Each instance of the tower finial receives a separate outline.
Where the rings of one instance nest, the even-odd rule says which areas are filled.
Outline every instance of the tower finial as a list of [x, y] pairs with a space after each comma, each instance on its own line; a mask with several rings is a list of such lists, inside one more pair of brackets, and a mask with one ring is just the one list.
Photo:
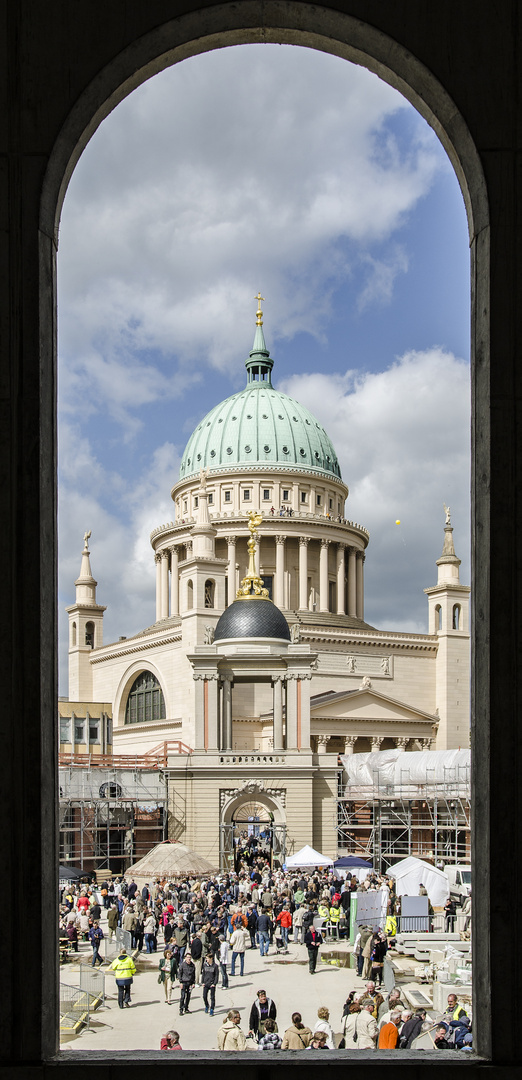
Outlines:
[[261, 295], [259, 291], [254, 299], [258, 302], [258, 308], [256, 314], [256, 326], [262, 326], [263, 321], [262, 317], [264, 312], [261, 309], [261, 302], [265, 300]]
[[449, 506], [447, 506], [444, 502], [443, 507], [446, 516], [445, 521], [445, 525], [451, 525], [451, 511]]
[[84, 537], [84, 551], [88, 553], [88, 542], [91, 536], [92, 535], [91, 530], [85, 532]]
[[256, 572], [255, 557], [256, 542], [259, 538], [256, 528], [263, 522], [263, 514], [257, 511], [249, 510], [248, 512], [250, 537], [247, 543], [247, 547], [249, 554], [249, 565], [247, 573], [243, 579], [236, 595], [236, 599], [241, 600], [250, 598], [263, 599], [269, 599], [268, 590], [263, 587], [263, 581]]

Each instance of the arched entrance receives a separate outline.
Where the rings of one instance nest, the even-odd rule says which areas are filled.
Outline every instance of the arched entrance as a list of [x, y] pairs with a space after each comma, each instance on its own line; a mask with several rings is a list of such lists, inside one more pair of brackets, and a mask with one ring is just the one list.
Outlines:
[[281, 820], [282, 815], [280, 809], [269, 799], [255, 791], [248, 791], [244, 796], [233, 800], [225, 809], [220, 827], [220, 860], [222, 868], [238, 872], [242, 866], [252, 868], [258, 860], [267, 860], [274, 869], [283, 865], [286, 853], [286, 823]]

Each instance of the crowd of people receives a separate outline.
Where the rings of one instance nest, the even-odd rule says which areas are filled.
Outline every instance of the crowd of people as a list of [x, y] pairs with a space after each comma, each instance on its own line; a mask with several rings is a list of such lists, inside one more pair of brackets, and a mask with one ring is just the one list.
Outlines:
[[[178, 1005], [180, 1017], [190, 1013], [191, 998], [196, 986], [201, 987], [205, 1014], [215, 1016], [217, 986], [228, 990], [230, 980], [246, 976], [248, 950], [258, 950], [261, 958], [268, 957], [270, 949], [285, 953], [291, 940], [307, 949], [309, 975], [315, 975], [325, 925], [338, 939], [348, 935], [351, 892], [361, 888], [355, 877], [341, 882], [327, 872], [289, 874], [272, 868], [262, 856], [242, 861], [237, 873], [224, 873], [208, 881], [188, 880], [181, 882], [155, 881], [140, 888], [134, 880], [106, 880], [96, 891], [88, 886], [64, 888], [61, 900], [61, 931], [70, 947], [77, 952], [79, 939], [92, 945], [91, 965], [101, 964], [101, 945], [105, 932], [111, 940], [119, 927], [128, 932], [131, 949], [121, 947], [111, 966], [118, 988], [119, 1008], [131, 1008], [131, 988], [136, 970], [133, 955], [142, 952], [158, 957], [158, 981], [163, 987], [166, 1005]], [[431, 1026], [423, 1010], [411, 1011], [396, 988], [384, 998], [382, 991], [384, 961], [388, 947], [386, 928], [376, 930], [369, 924], [360, 926], [354, 944], [358, 976], [367, 982], [363, 993], [351, 993], [342, 1010], [340, 1047], [348, 1049], [408, 1049], [425, 1026]], [[219, 1048], [244, 1050], [248, 1039], [262, 1051], [277, 1049], [336, 1049], [336, 1045], [327, 1007], [320, 1008], [312, 1029], [304, 1024], [300, 1012], [293, 1013], [291, 1026], [279, 1034], [275, 997], [260, 989], [249, 1013], [247, 1033], [242, 1030], [239, 1010], [230, 1010], [217, 1035]], [[448, 1000], [448, 1010], [435, 1034], [436, 1047], [459, 1049], [471, 1045], [470, 1020], [461, 1004]], [[374, 874], [369, 876], [364, 887], [369, 890], [389, 886], [387, 921], [393, 921], [397, 907], [393, 881]], [[178, 1032], [168, 1031], [162, 1039], [162, 1049], [180, 1049]], [[106, 930], [101, 927], [102, 905], [106, 910]]]

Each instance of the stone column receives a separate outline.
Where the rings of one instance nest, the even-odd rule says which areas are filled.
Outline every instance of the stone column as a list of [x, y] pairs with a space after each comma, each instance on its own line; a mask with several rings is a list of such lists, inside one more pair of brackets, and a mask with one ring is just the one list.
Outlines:
[[219, 678], [217, 674], [210, 674], [206, 676], [207, 699], [207, 719], [206, 732], [207, 736], [206, 743], [206, 749], [217, 751], [218, 747], [218, 731], [219, 709], [218, 699], [219, 697]]
[[224, 676], [223, 681], [222, 706], [222, 746], [223, 750], [228, 751], [232, 749], [232, 683], [230, 678]]
[[396, 739], [396, 748], [404, 750], [406, 749], [406, 746], [409, 740], [407, 737], [400, 737]]
[[337, 550], [337, 614], [341, 615], [345, 615], [345, 544], [339, 542]]
[[297, 675], [290, 673], [287, 677], [286, 683], [287, 687], [286, 700], [286, 750], [297, 750]]
[[320, 558], [319, 575], [320, 585], [319, 610], [322, 612], [328, 612], [328, 585], [329, 581], [328, 570], [328, 560], [329, 540], [323, 538], [320, 542]]
[[317, 753], [322, 755], [326, 753], [326, 747], [330, 739], [330, 735], [321, 734], [321, 735], [316, 736], [317, 742]]
[[356, 548], [349, 548], [348, 571], [348, 615], [354, 617], [357, 615], [357, 601], [356, 578]]
[[171, 615], [179, 615], [179, 576], [178, 565], [179, 561], [178, 548], [174, 546], [170, 549], [171, 559]]
[[236, 536], [226, 536], [228, 564], [227, 572], [228, 590], [228, 604], [230, 605], [236, 598]]
[[284, 575], [285, 553], [285, 545], [286, 537], [283, 535], [276, 535], [275, 539], [276, 547], [276, 565], [275, 578], [274, 601], [277, 607], [281, 609], [284, 607]]
[[365, 557], [363, 552], [358, 552], [356, 565], [357, 571], [357, 617], [364, 620], [364, 559]]
[[374, 752], [379, 751], [381, 742], [381, 737], [373, 737], [371, 740], [371, 751]]
[[349, 735], [345, 737], [345, 744], [344, 755], [353, 755], [354, 751], [354, 747], [357, 737], [356, 735]]
[[204, 675], [197, 673], [193, 675], [195, 683], [195, 741], [194, 750], [200, 750], [204, 749], [205, 720], [204, 711]]
[[169, 612], [169, 550], [164, 548], [161, 552], [161, 581], [160, 618], [163, 619], [168, 618]]
[[309, 538], [301, 536], [299, 539], [299, 610], [308, 610], [308, 560], [307, 555]]
[[161, 556], [159, 552], [157, 552], [154, 557], [156, 568], [156, 621], [159, 621], [161, 617]]
[[273, 749], [279, 751], [284, 749], [283, 740], [283, 717], [282, 706], [283, 676], [277, 675], [273, 677]]
[[298, 709], [298, 721], [297, 744], [299, 749], [310, 750], [311, 743], [310, 732], [310, 695], [311, 681], [312, 677], [311, 672], [303, 672], [298, 679], [298, 697], [297, 701]]

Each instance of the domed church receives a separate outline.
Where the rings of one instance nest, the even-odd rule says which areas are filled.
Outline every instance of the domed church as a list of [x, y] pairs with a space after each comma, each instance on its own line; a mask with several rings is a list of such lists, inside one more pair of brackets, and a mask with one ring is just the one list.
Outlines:
[[[275, 851], [286, 855], [308, 844], [331, 856], [337, 853], [338, 755], [398, 747], [415, 750], [469, 745], [469, 588], [461, 583], [448, 510], [436, 584], [428, 589], [428, 633], [419, 634], [377, 630], [364, 620], [364, 567], [369, 531], [345, 517], [348, 493], [334, 448], [325, 430], [305, 407], [272, 386], [273, 361], [265, 344], [259, 295], [254, 343], [246, 363], [246, 387], [209, 411], [190, 437], [181, 462], [179, 479], [172, 489], [173, 520], [156, 528], [150, 537], [156, 566], [156, 622], [135, 636], [103, 645], [103, 606], [98, 605], [86, 534], [74, 605], [69, 606], [69, 703], [61, 702], [61, 751], [143, 755], [162, 742], [174, 744], [168, 759], [169, 835], [210, 858], [229, 865], [235, 836], [252, 819], [268, 823]], [[66, 725], [68, 710], [98, 718], [104, 730], [92, 746], [86, 729]]]

